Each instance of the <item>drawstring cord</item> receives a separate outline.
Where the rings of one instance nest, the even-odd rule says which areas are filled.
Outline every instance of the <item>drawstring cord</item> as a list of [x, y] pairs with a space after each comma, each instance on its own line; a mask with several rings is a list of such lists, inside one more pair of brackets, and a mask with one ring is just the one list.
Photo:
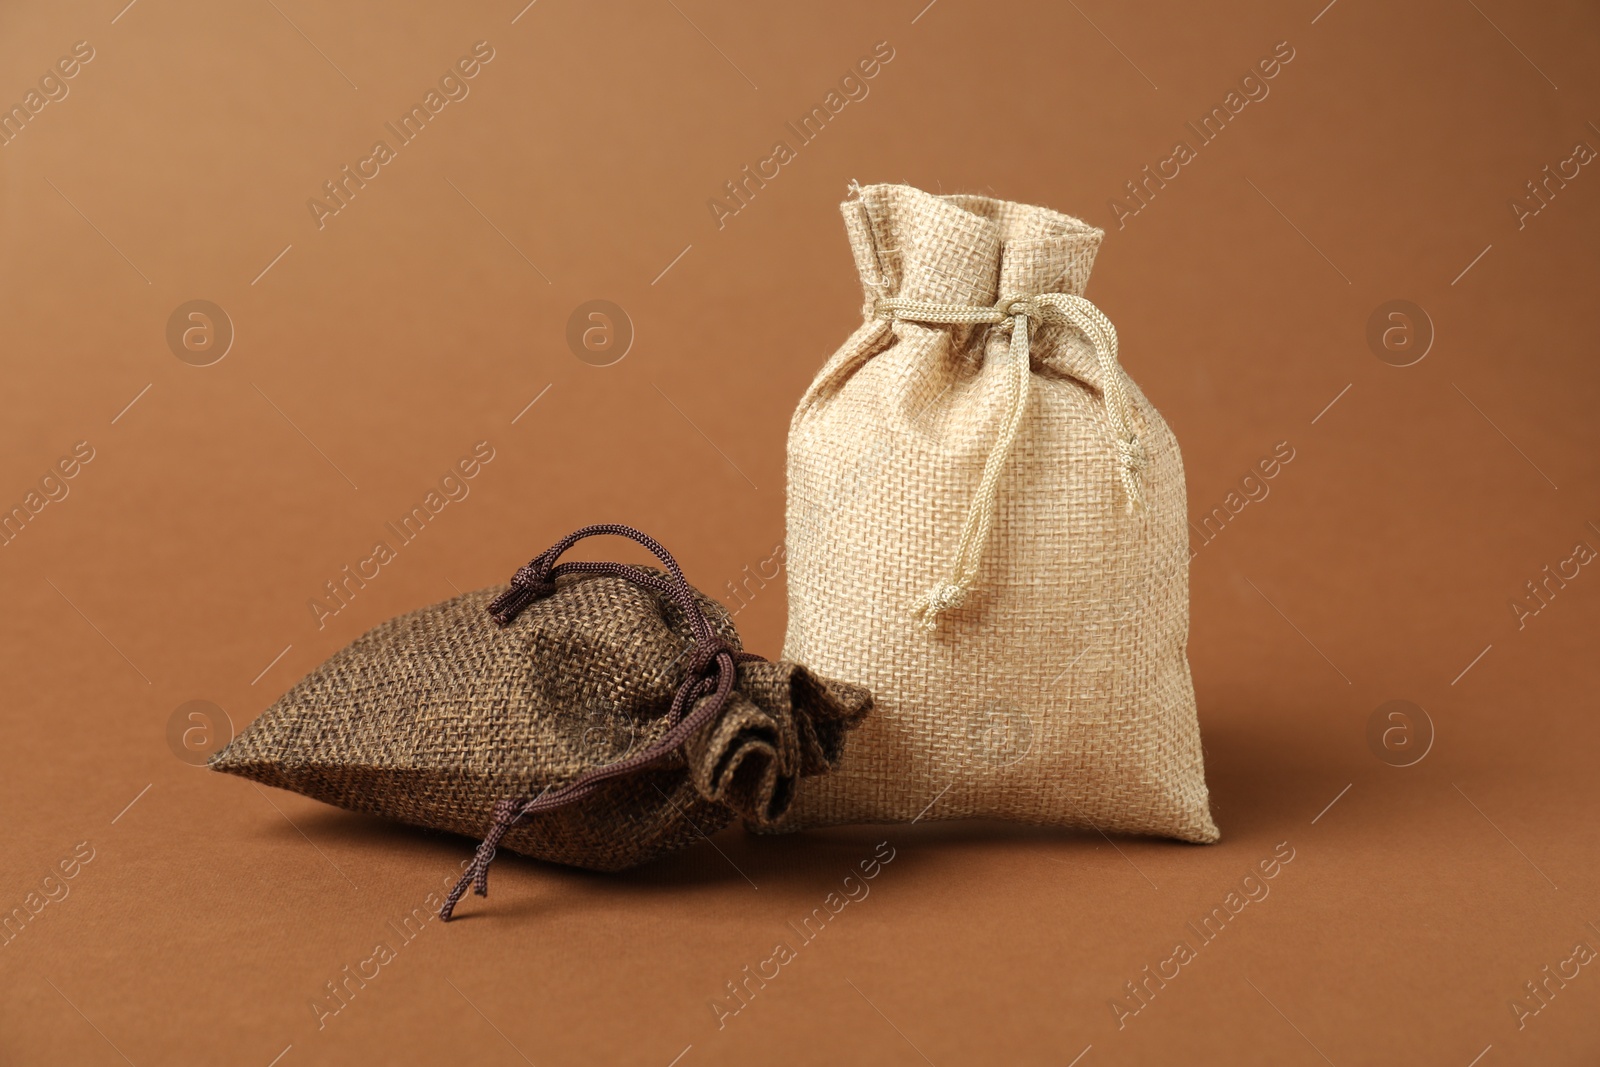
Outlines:
[[1118, 361], [1118, 344], [1115, 326], [1094, 304], [1079, 295], [1051, 293], [1027, 297], [1004, 297], [991, 307], [946, 304], [906, 299], [880, 299], [874, 304], [873, 317], [933, 325], [994, 324], [1011, 335], [1008, 352], [1010, 392], [1005, 416], [985, 463], [983, 475], [964, 524], [951, 574], [918, 600], [914, 609], [922, 629], [933, 631], [941, 614], [962, 604], [976, 579], [978, 568], [993, 527], [999, 478], [1015, 444], [1026, 408], [1031, 381], [1029, 320], [1060, 320], [1080, 330], [1094, 349], [1100, 368], [1100, 389], [1112, 424], [1120, 478], [1126, 494], [1128, 512], [1145, 503], [1139, 475], [1146, 463], [1145, 449], [1134, 430], [1132, 408]]
[[[487, 896], [487, 873], [503, 836], [525, 817], [571, 805], [598, 791], [605, 783], [653, 763], [679, 748], [690, 736], [720, 713], [734, 686], [738, 662], [761, 661], [762, 656], [733, 650], [716, 632], [675, 560], [658, 542], [634, 528], [616, 524], [600, 524], [577, 530], [518, 570], [511, 580], [511, 588], [492, 602], [488, 611], [501, 626], [509, 625], [530, 603], [556, 592], [556, 578], [572, 572], [623, 578], [666, 595], [682, 610], [695, 639], [687, 671], [666, 717], [667, 731], [643, 750], [613, 763], [590, 769], [560, 789], [546, 789], [534, 798], [500, 799], [494, 806], [490, 825], [472, 860], [444, 902], [439, 916], [447, 922], [470, 886], [478, 896]], [[557, 558], [578, 541], [596, 535], [626, 536], [647, 548], [666, 566], [667, 578], [619, 563], [574, 561], [556, 565]], [[689, 714], [687, 709], [709, 694], [710, 698]]]

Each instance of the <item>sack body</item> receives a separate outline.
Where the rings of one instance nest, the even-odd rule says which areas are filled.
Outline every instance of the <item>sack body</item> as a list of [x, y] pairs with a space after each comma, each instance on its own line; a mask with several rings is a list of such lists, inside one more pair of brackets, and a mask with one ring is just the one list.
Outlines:
[[[799, 778], [827, 771], [872, 701], [865, 689], [821, 679], [799, 664], [765, 661], [742, 652], [734, 625], [721, 605], [690, 587], [662, 550], [668, 570], [580, 562], [555, 565], [555, 557], [580, 536], [627, 531], [606, 525], [580, 531], [519, 571], [511, 585], [475, 591], [387, 621], [360, 637], [294, 686], [211, 761], [211, 767], [356, 811], [480, 838], [497, 826], [495, 844], [540, 859], [607, 872], [633, 866], [711, 834], [738, 816], [760, 825], [780, 818], [799, 790]], [[541, 803], [503, 821], [496, 806], [539, 798]], [[593, 779], [574, 796], [560, 794], [587, 776]]]
[[1115, 329], [1082, 295], [1103, 233], [1054, 211], [975, 196], [935, 196], [903, 185], [854, 188], [841, 208], [865, 295], [865, 322], [823, 366], [793, 415], [788, 442], [787, 562], [790, 609], [784, 656], [872, 689], [877, 708], [834, 773], [808, 790], [780, 825], [783, 830], [845, 823], [983, 817], [1215, 842], [1186, 648], [1188, 622], [1186, 497], [1180, 453], [1169, 427], [1118, 366]]

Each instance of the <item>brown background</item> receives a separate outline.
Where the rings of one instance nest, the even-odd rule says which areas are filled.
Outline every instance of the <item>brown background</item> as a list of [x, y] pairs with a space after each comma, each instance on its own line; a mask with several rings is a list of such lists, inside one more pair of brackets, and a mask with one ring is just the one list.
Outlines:
[[[781, 1063], [1595, 1063], [1600, 1056], [1600, 968], [1587, 966], [1519, 1030], [1509, 1002], [1582, 941], [1600, 949], [1594, 684], [1600, 577], [1586, 568], [1520, 629], [1508, 601], [1582, 540], [1597, 547], [1596, 174], [1587, 166], [1520, 230], [1508, 201], [1581, 140], [1600, 148], [1594, 6], [1437, 3], [1012, 4], [740, 5], [729, 3], [386, 5], [111, 3], [8, 6], [0, 17], [0, 101], [15, 103], [79, 39], [96, 55], [0, 154], [4, 185], [0, 504], [9, 509], [80, 439], [96, 456], [0, 555], [4, 699], [0, 909], [20, 907], [79, 841], [95, 856], [0, 955], [0, 1059], [8, 1063], [353, 1063]], [[311, 1001], [449, 876], [472, 842], [409, 831], [188, 767], [167, 743], [168, 718], [187, 700], [215, 701], [240, 728], [322, 658], [389, 615], [496, 580], [575, 525], [624, 520], [652, 530], [714, 595], [782, 541], [786, 417], [816, 367], [858, 321], [859, 297], [836, 208], [850, 178], [992, 194], [1076, 213], [1109, 230], [1089, 294], [1120, 327], [1125, 366], [1169, 419], [1185, 449], [1192, 515], [1207, 513], [1280, 440], [1297, 458], [1194, 559], [1191, 651], [1221, 844], [1207, 848], [976, 825], [851, 830], [759, 841], [735, 833], [627, 877], [596, 877], [505, 858], [466, 922], [429, 926], [319, 1031]], [[483, 438], [497, 457], [419, 538], [320, 631], [306, 603]], [[480, 39], [496, 58], [321, 231], [305, 204]], [[799, 157], [719, 231], [706, 204], [883, 39], [896, 56]], [[897, 852], [872, 887], [720, 1031], [710, 1004], [885, 838]], [[1109, 1002], [1282, 841], [1296, 856], [1223, 934], [1120, 1030]], [[1219, 137], [1119, 231], [1108, 203], [1283, 40], [1296, 56]], [[564, 339], [572, 309], [595, 297], [619, 303], [638, 331], [626, 359], [603, 369], [577, 360]], [[227, 357], [206, 368], [180, 362], [164, 339], [173, 309], [197, 297], [220, 304], [237, 332]], [[1425, 307], [1438, 336], [1420, 364], [1394, 368], [1367, 347], [1367, 317], [1391, 298]], [[1368, 718], [1391, 698], [1425, 707], [1437, 736], [1420, 764], [1395, 769], [1368, 747]], [[785, 614], [780, 581], [738, 616], [750, 647], [775, 654]]]

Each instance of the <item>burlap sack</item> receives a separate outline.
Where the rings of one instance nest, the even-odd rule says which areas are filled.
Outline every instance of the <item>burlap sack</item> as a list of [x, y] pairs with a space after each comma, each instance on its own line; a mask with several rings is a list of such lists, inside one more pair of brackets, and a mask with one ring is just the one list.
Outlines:
[[842, 211], [865, 293], [865, 321], [821, 370], [794, 413], [788, 444], [787, 558], [790, 607], [785, 656], [871, 688], [877, 708], [835, 773], [806, 790], [783, 829], [851, 822], [984, 817], [1215, 841], [1186, 652], [1188, 556], [1184, 478], [1177, 443], [1158, 413], [1119, 369], [1114, 327], [1082, 296], [1102, 231], [1046, 209], [966, 195], [934, 196], [907, 186], [854, 187]]
[[[578, 531], [518, 571], [511, 584], [466, 594], [380, 624], [300, 681], [210, 762], [211, 767], [345, 808], [486, 839], [468, 879], [482, 882], [497, 844], [532, 857], [598, 870], [621, 870], [700, 839], [739, 817], [763, 826], [781, 817], [797, 794], [799, 777], [826, 772], [837, 760], [845, 737], [872, 704], [867, 690], [819, 678], [803, 667], [745, 654], [726, 610], [688, 585], [664, 548], [627, 527], [601, 526]], [[575, 541], [595, 533], [630, 535], [657, 552], [668, 570], [555, 560]]]

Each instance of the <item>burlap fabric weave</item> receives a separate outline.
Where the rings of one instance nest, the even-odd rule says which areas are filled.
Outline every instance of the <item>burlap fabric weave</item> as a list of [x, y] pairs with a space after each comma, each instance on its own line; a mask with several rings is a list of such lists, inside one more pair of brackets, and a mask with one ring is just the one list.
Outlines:
[[[211, 761], [211, 767], [356, 811], [399, 819], [415, 825], [482, 838], [497, 800], [538, 795], [643, 748], [662, 735], [693, 644], [679, 608], [666, 596], [617, 577], [574, 574], [558, 578], [553, 593], [531, 603], [508, 625], [498, 626], [486, 609], [508, 586], [472, 592], [383, 623], [328, 660], [288, 692]], [[505, 833], [502, 846], [524, 855], [597, 870], [624, 869], [711, 834], [737, 816], [761, 825], [780, 817], [798, 791], [798, 778], [826, 771], [838, 758], [845, 734], [865, 713], [872, 698], [860, 687], [827, 681], [792, 663], [744, 662], [722, 711], [668, 758], [607, 783], [583, 801], [528, 817]], [[696, 592], [701, 607], [722, 640], [737, 651], [738, 635], [722, 606]]]
[[965, 518], [1009, 401], [1003, 364], [1009, 339], [996, 326], [933, 325], [881, 317], [884, 300], [989, 307], [1005, 296], [1082, 295], [1103, 233], [1082, 221], [1041, 208], [967, 195], [936, 196], [905, 186], [856, 187], [841, 208], [866, 297], [866, 321], [824, 365], [794, 413], [788, 443], [787, 553], [790, 611], [784, 656], [870, 687], [878, 703], [836, 772], [807, 791], [782, 825], [787, 829], [852, 822], [987, 817], [1215, 842], [1186, 650], [1188, 549], [1184, 479], [1177, 442], [1161, 417], [1130, 381], [1125, 386], [1144, 466], [1135, 472], [1144, 499], [1134, 508], [1122, 482], [1095, 349], [1081, 331], [1048, 319], [1032, 323], [1027, 402], [995, 496], [994, 523], [969, 594], [930, 630], [918, 624], [918, 603], [949, 574]]

